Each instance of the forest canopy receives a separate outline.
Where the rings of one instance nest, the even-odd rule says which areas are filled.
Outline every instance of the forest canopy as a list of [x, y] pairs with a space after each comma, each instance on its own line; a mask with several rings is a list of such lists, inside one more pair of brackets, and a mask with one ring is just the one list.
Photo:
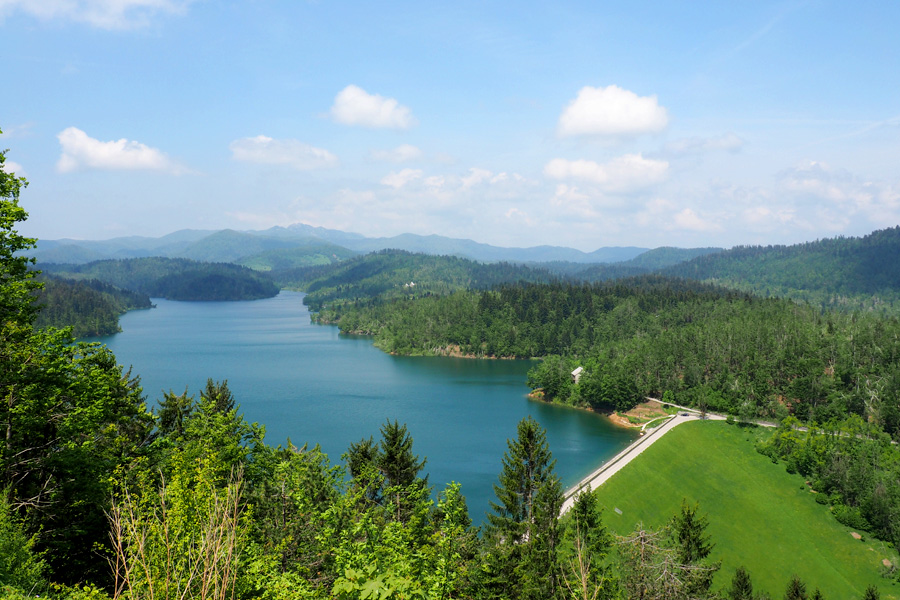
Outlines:
[[40, 270], [58, 277], [78, 280], [95, 279], [123, 289], [170, 300], [197, 301], [251, 300], [272, 297], [278, 294], [279, 288], [268, 275], [242, 266], [226, 263], [207, 263], [186, 259], [153, 257], [143, 258], [97, 261], [81, 265], [59, 264], [40, 264]]

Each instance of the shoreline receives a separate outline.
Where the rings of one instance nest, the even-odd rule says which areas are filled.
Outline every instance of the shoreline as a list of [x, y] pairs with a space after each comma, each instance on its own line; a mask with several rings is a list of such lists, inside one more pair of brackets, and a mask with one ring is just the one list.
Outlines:
[[625, 416], [614, 410], [598, 410], [589, 406], [579, 406], [557, 402], [550, 400], [546, 400], [541, 389], [537, 389], [527, 394], [528, 399], [558, 406], [563, 406], [600, 415], [606, 418], [615, 426], [625, 429], [642, 429], [646, 424], [654, 420], [670, 415], [664, 414], [659, 415], [640, 423], [633, 423]]

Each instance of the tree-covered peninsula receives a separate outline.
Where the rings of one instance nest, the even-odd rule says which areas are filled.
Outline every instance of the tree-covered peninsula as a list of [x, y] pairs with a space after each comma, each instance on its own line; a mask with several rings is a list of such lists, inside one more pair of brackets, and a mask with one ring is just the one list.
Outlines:
[[[900, 394], [900, 321], [870, 314], [826, 312], [786, 300], [760, 297], [689, 281], [650, 276], [595, 284], [539, 284], [505, 285], [486, 291], [459, 291], [445, 296], [343, 304], [331, 310], [343, 331], [372, 333], [379, 348], [398, 354], [459, 354], [477, 357], [546, 358], [529, 377], [532, 387], [544, 389], [547, 398], [583, 406], [627, 408], [647, 396], [671, 395], [681, 402], [730, 413], [777, 419], [790, 415], [821, 422], [853, 413], [878, 421], [890, 435], [900, 435], [900, 411], [895, 400]], [[576, 385], [571, 373], [579, 365], [586, 371]]]
[[82, 265], [60, 264], [40, 264], [40, 270], [58, 277], [78, 280], [85, 279], [95, 279], [123, 289], [170, 300], [193, 301], [224, 301], [261, 299], [275, 296], [280, 289], [268, 275], [245, 267], [228, 263], [207, 263], [186, 259], [152, 257], [129, 259], [96, 261]]
[[95, 279], [85, 280], [69, 280], [46, 276], [42, 276], [40, 280], [43, 286], [36, 294], [40, 310], [36, 316], [35, 326], [39, 328], [72, 326], [74, 336], [78, 338], [109, 335], [120, 331], [117, 317], [130, 310], [151, 308], [152, 304], [148, 295], [121, 289]]

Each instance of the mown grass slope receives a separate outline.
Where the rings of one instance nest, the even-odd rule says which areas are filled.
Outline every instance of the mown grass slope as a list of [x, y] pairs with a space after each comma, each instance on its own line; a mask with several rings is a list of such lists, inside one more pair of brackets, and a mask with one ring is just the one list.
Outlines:
[[754, 451], [755, 437], [770, 433], [718, 422], [689, 422], [671, 431], [596, 491], [604, 510], [604, 522], [620, 536], [631, 532], [640, 521], [652, 529], [663, 525], [678, 511], [683, 498], [692, 504], [697, 502], [709, 521], [708, 532], [715, 546], [710, 558], [723, 561], [715, 586], [726, 587], [740, 564], [748, 569], [756, 591], [766, 591], [774, 598], [782, 597], [791, 575], [798, 574], [810, 592], [817, 586], [827, 598], [861, 598], [867, 585], [875, 584], [884, 598], [900, 598], [900, 584], [881, 576], [883, 558], [898, 562], [895, 550], [865, 534], [860, 542], [851, 536], [851, 530], [835, 521], [827, 506], [819, 505], [800, 475], [787, 474], [785, 467]]

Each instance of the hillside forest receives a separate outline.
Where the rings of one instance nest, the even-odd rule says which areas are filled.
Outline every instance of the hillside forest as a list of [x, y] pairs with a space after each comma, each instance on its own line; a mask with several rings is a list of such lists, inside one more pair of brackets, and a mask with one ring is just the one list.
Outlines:
[[[708, 558], [715, 542], [707, 536], [703, 508], [686, 502], [661, 529], [617, 537], [608, 533], [594, 495], [581, 492], [569, 516], [559, 519], [563, 494], [544, 432], [534, 420], [524, 419], [510, 436], [487, 523], [478, 528], [468, 517], [464, 492], [456, 483], [433, 491], [407, 426], [393, 420], [350, 447], [337, 463], [315, 447], [267, 444], [262, 427], [245, 421], [226, 381], [210, 381], [196, 393], [168, 393], [157, 407], [146, 406], [138, 374], [123, 371], [107, 347], [76, 341], [71, 329], [38, 326], [42, 282], [27, 255], [36, 242], [19, 234], [15, 226], [27, 217], [18, 199], [28, 182], [0, 169], [0, 418], [6, 433], [0, 440], [0, 589], [6, 598], [696, 598], [752, 598], [751, 573], [738, 569], [723, 589], [712, 586], [719, 565]], [[751, 421], [757, 418], [781, 419], [781, 426], [758, 450], [808, 478], [837, 517], [897, 546], [900, 542], [900, 452], [890, 439], [898, 436], [897, 319], [873, 313], [833, 312], [783, 299], [763, 298], [702, 283], [652, 276], [590, 284], [554, 278], [543, 271], [507, 264], [474, 278], [464, 267], [449, 284], [426, 284], [429, 271], [395, 273], [405, 287], [389, 283], [389, 270], [337, 264], [328, 271], [304, 272], [312, 303], [319, 292], [318, 318], [373, 335], [380, 347], [390, 352], [498, 357], [544, 356], [528, 379], [547, 399], [589, 408], [626, 407], [651, 394]], [[156, 285], [191, 291], [169, 277], [173, 268], [190, 281], [216, 278], [210, 267], [139, 258], [53, 271], [102, 281], [152, 296]], [[806, 598], [806, 582], [784, 581], [787, 598]], [[415, 255], [386, 252], [375, 259], [415, 264]], [[574, 365], [584, 366], [587, 374], [575, 385], [568, 374]]]

